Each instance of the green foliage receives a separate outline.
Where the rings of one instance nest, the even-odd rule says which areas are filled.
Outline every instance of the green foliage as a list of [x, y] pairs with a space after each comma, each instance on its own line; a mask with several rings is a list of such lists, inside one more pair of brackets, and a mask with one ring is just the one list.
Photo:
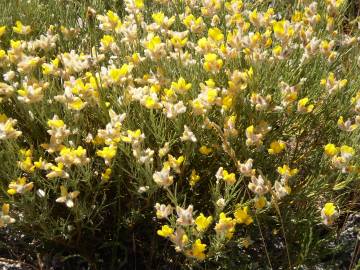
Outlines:
[[[58, 258], [63, 269], [245, 269], [311, 269], [317, 267], [354, 268], [358, 257], [357, 228], [353, 221], [359, 209], [360, 78], [359, 37], [359, 18], [354, 15], [355, 4], [350, 1], [319, 1], [318, 5], [304, 1], [244, 1], [237, 12], [227, 5], [242, 1], [214, 1], [207, 8], [206, 1], [143, 1], [97, 1], [50, 0], [0, 1], [3, 8], [0, 24], [8, 27], [0, 38], [0, 105], [0, 202], [4, 204], [0, 219], [1, 252], [8, 256], [17, 255], [35, 265], [42, 261], [50, 266]], [[186, 24], [183, 19], [190, 14], [203, 19], [198, 32]], [[160, 218], [156, 204], [170, 205], [173, 211]], [[11, 28], [19, 21], [32, 32], [22, 34]], [[55, 38], [52, 44], [33, 45], [41, 36], [45, 39]], [[156, 25], [156, 17], [161, 10], [167, 18]], [[177, 102], [182, 102], [187, 111], [175, 111]], [[355, 230], [351, 237], [345, 234], [348, 228]], [[41, 88], [39, 93], [29, 94], [34, 88]], [[201, 213], [210, 220], [199, 219]]]

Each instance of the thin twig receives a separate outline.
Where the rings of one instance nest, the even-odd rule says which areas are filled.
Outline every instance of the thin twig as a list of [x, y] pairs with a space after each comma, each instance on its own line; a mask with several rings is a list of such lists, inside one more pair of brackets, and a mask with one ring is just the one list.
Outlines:
[[[230, 157], [235, 164], [236, 167], [239, 173], [241, 173], [240, 166], [240, 165], [237, 159], [236, 160], [235, 152], [226, 139], [226, 138], [221, 129], [218, 125], [213, 122], [209, 120], [210, 125], [216, 130], [222, 141], [223, 142], [224, 150]], [[264, 246], [265, 252], [270, 268], [273, 269], [265, 241], [260, 224], [257, 213], [255, 211], [255, 216], [260, 233], [262, 241]], [[245, 190], [250, 198], [251, 195], [245, 182], [243, 182], [245, 186]]]
[[360, 251], [359, 238], [357, 238], [355, 245], [354, 251], [353, 253], [349, 267], [349, 270], [351, 270], [353, 267], [354, 263], [356, 263], [356, 259], [358, 256]]
[[285, 243], [285, 246], [288, 260], [289, 268], [290, 269], [292, 269], [290, 257], [290, 255], [287, 242], [286, 235], [284, 227], [283, 222], [281, 215], [280, 209], [278, 205], [278, 204], [275, 193], [274, 195], [273, 193], [273, 199], [275, 208], [279, 217], [282, 231]]

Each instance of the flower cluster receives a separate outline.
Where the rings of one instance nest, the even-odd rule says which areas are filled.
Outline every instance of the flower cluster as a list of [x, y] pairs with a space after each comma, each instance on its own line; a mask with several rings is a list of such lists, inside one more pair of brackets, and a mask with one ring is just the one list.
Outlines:
[[[0, 158], [3, 158], [4, 202], [0, 216], [0, 228], [16, 221], [9, 215], [10, 203], [16, 210], [13, 215], [19, 223], [23, 212], [31, 217], [22, 207], [28, 199], [41, 207], [50, 204], [59, 213], [48, 220], [64, 220], [76, 224], [78, 237], [82, 236], [81, 223], [87, 228], [113, 214], [110, 206], [116, 204], [131, 208], [131, 216], [154, 207], [159, 236], [171, 242], [176, 250], [194, 262], [213, 258], [231, 240], [245, 248], [252, 243], [251, 237], [263, 242], [266, 248], [262, 227], [260, 222], [272, 222], [283, 225], [281, 211], [286, 208], [287, 220], [313, 219], [306, 211], [330, 199], [340, 183], [344, 186], [352, 184], [360, 172], [358, 153], [360, 114], [359, 68], [353, 59], [358, 56], [359, 31], [354, 22], [343, 25], [344, 0], [298, 1], [293, 13], [277, 10], [276, 5], [266, 6], [264, 1], [226, 0], [158, 0], [154, 1], [125, 0], [122, 16], [114, 10], [97, 11], [89, 6], [81, 29], [59, 25], [49, 25], [45, 33], [20, 21], [11, 26], [0, 26]], [[324, 205], [317, 217], [326, 225], [334, 224], [343, 205], [339, 200]], [[132, 224], [136, 219], [130, 218], [120, 224]]]

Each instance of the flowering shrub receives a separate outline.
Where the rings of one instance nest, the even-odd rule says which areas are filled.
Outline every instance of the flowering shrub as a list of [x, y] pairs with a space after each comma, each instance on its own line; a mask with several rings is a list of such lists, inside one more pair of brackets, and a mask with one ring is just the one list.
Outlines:
[[[359, 17], [353, 18], [349, 15], [351, 4], [344, 0], [298, 1], [286, 9], [282, 4], [270, 5], [266, 1], [216, 0], [125, 0], [123, 6], [106, 7], [96, 3], [83, 9], [76, 25], [56, 24], [33, 24], [30, 16], [0, 26], [0, 121], [1, 197], [0, 227], [13, 228], [59, 250], [69, 248], [93, 266], [99, 264], [106, 269], [143, 264], [153, 269], [161, 262], [169, 267], [202, 267], [230, 269], [247, 264], [249, 269], [311, 266], [326, 259], [336, 241], [335, 237], [349, 216], [358, 210], [359, 167], [360, 83]], [[356, 260], [355, 250], [346, 263], [351, 264]], [[350, 255], [353, 247], [343, 247]]]

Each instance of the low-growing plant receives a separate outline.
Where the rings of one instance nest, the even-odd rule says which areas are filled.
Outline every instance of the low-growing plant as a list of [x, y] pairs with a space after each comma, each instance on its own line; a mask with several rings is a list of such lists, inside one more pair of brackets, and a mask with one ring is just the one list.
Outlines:
[[[344, 0], [306, 1], [177, 0], [73, 1], [31, 1], [26, 2], [14, 1], [4, 4], [4, 16], [0, 18], [0, 119], [1, 202], [0, 225], [5, 247], [19, 256], [23, 253], [30, 254], [25, 259], [44, 268], [49, 257], [59, 256], [65, 270], [84, 267], [108, 269], [309, 269], [316, 267], [331, 269], [355, 268], [359, 254], [356, 224], [349, 225], [359, 211], [360, 71], [360, 18], [353, 13], [355, 4]], [[348, 242], [343, 234], [350, 225], [354, 233]]]

